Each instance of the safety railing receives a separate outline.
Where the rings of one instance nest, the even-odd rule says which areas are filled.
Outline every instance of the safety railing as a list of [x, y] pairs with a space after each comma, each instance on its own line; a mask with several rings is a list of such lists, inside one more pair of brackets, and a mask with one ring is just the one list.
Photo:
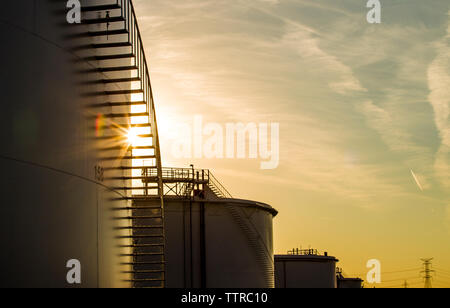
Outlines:
[[[179, 168], [161, 168], [162, 183], [177, 183], [181, 184], [182, 195], [193, 190], [193, 185], [201, 184], [202, 185], [208, 185], [217, 196], [221, 198], [232, 198], [231, 194], [227, 190], [208, 169]], [[158, 177], [158, 172], [154, 168], [148, 167], [142, 167], [141, 175], [143, 178], [143, 182], [148, 182], [145, 178], [152, 179]], [[181, 191], [177, 189], [176, 191]]]
[[289, 251], [288, 250], [288, 255], [296, 255], [300, 256], [304, 255], [306, 256], [310, 255], [313, 256], [318, 256], [319, 254], [318, 250], [316, 249], [303, 249], [295, 248]]
[[209, 184], [208, 184], [216, 193], [219, 197], [224, 198], [232, 198], [232, 196], [224, 186], [215, 178], [213, 174], [209, 174]]
[[163, 198], [163, 194], [161, 156], [159, 146], [159, 138], [154, 100], [149, 71], [149, 67], [146, 57], [142, 38], [133, 4], [131, 0], [117, 0], [117, 5], [121, 6], [121, 13], [125, 20], [125, 27], [128, 31], [128, 41], [130, 44], [132, 53], [135, 57], [135, 64], [137, 68], [137, 76], [139, 79], [143, 99], [147, 104], [147, 110], [153, 135], [153, 144], [155, 148], [156, 168], [156, 176], [160, 181], [159, 186], [160, 188], [158, 194]]

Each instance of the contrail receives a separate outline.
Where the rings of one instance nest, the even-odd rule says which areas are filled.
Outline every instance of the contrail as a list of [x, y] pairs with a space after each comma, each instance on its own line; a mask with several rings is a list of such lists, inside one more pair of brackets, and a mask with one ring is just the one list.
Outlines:
[[410, 169], [412, 175], [417, 185], [420, 189], [422, 192], [423, 190], [423, 188], [416, 175], [413, 171], [414, 170]]

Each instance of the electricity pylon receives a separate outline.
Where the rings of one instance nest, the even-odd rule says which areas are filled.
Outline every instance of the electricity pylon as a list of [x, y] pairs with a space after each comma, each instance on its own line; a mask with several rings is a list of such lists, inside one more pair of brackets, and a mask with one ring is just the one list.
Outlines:
[[436, 271], [432, 270], [431, 269], [431, 262], [433, 259], [434, 258], [429, 258], [427, 259], [421, 259], [423, 262], [424, 270], [423, 270], [420, 272], [424, 274], [424, 288], [432, 288], [432, 284], [431, 281], [432, 277], [432, 273]]

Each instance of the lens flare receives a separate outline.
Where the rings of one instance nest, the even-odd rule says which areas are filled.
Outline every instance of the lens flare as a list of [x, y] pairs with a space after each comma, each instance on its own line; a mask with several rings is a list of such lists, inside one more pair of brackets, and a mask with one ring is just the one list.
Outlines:
[[132, 128], [128, 131], [127, 137], [129, 145], [134, 146], [136, 146], [139, 141], [139, 137], [137, 133], [137, 131]]

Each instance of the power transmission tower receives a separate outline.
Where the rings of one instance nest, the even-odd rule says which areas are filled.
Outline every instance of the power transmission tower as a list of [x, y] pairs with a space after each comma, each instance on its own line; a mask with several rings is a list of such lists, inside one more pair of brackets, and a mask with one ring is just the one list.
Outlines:
[[424, 270], [423, 270], [420, 272], [424, 274], [424, 288], [432, 288], [432, 284], [431, 281], [432, 277], [432, 273], [436, 271], [432, 270], [431, 269], [431, 262], [433, 259], [434, 258], [429, 258], [427, 259], [421, 259], [423, 262]]
[[406, 280], [404, 282], [404, 288], [408, 288], [408, 284]]

